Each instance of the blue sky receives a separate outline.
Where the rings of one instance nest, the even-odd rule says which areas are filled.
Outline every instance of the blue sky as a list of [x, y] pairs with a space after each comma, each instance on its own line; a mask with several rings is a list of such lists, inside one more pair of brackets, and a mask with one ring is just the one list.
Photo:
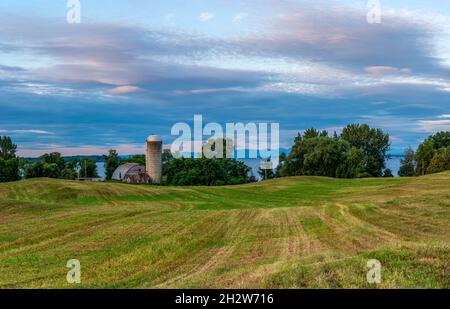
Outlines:
[[81, 0], [81, 24], [67, 24], [66, 19], [66, 1], [43, 0], [29, 1], [2, 0], [0, 6], [0, 134], [12, 136], [23, 156], [34, 156], [51, 151], [59, 151], [66, 155], [83, 154], [101, 154], [113, 147], [123, 154], [143, 152], [143, 143], [148, 133], [158, 133], [168, 145], [174, 138], [170, 133], [171, 126], [180, 121], [192, 122], [194, 114], [202, 114], [205, 122], [280, 122], [282, 148], [289, 148], [297, 132], [312, 127], [338, 131], [348, 123], [365, 123], [383, 129], [391, 135], [392, 149], [396, 153], [408, 146], [415, 147], [423, 138], [436, 131], [450, 129], [450, 1], [381, 0], [381, 24], [370, 24], [366, 22], [367, 1], [301, 1], [269, 0], [239, 1], [198, 0], [186, 1], [149, 1]]

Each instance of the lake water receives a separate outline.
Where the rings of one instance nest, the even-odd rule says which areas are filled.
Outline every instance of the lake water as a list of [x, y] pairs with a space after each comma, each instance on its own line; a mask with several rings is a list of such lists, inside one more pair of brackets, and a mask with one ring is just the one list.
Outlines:
[[[397, 177], [398, 175], [398, 171], [400, 167], [402, 157], [392, 157], [392, 158], [386, 161], [386, 167], [392, 170], [393, 174]], [[258, 171], [260, 160], [258, 159], [243, 159], [245, 160], [241, 160], [250, 167], [252, 168], [253, 173], [255, 177], [259, 178]], [[105, 176], [104, 162], [97, 162], [97, 168], [98, 174], [100, 178], [104, 178]]]

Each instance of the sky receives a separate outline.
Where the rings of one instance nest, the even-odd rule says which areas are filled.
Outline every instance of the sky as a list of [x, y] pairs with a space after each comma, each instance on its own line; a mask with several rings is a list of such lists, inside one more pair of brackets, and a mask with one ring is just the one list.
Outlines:
[[280, 147], [289, 149], [297, 132], [313, 127], [338, 132], [348, 123], [366, 123], [390, 133], [392, 153], [400, 153], [408, 146], [415, 147], [427, 136], [437, 131], [450, 130], [450, 1], [380, 0], [380, 23], [368, 23], [367, 16], [374, 1], [228, 0], [175, 0], [157, 1], [81, 0], [81, 23], [71, 24], [67, 22], [67, 0], [41, 0], [27, 1], [1, 0], [0, 5], [0, 135], [12, 136], [21, 156], [38, 156], [49, 151], [59, 151], [65, 155], [102, 154], [113, 148], [124, 154], [144, 153], [144, 141], [151, 132], [160, 135], [167, 146], [178, 136], [171, 136], [171, 127], [178, 122], [192, 123], [195, 114], [202, 114], [204, 123], [253, 122], [280, 123]]

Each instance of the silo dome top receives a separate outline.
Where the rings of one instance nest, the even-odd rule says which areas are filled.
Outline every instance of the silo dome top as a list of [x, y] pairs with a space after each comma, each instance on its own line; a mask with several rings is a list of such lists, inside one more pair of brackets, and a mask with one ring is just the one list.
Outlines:
[[157, 135], [150, 135], [149, 137], [148, 135], [147, 142], [162, 142], [161, 138]]

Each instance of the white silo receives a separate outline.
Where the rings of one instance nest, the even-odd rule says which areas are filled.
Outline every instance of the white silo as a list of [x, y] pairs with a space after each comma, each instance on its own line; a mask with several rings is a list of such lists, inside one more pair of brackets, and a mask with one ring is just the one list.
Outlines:
[[156, 183], [160, 184], [162, 176], [162, 141], [159, 136], [155, 135], [151, 135], [147, 138], [146, 145], [147, 143], [146, 160], [146, 171], [149, 176], [152, 183]]

